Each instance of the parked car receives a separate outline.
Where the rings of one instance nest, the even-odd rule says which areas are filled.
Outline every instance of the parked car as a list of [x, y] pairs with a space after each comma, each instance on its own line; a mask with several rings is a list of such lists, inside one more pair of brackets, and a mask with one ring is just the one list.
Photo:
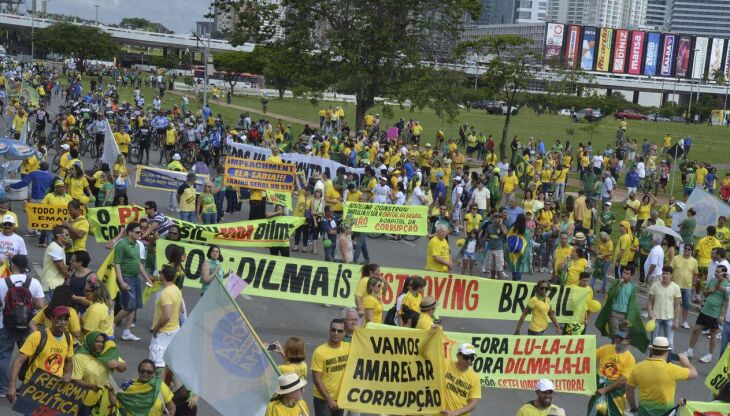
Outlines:
[[563, 116], [571, 116], [572, 112], [572, 110], [568, 109], [561, 109], [558, 113], [558, 115]]
[[683, 123], [687, 122], [680, 116], [671, 116], [670, 119], [671, 122], [676, 122]]
[[517, 106], [513, 106], [508, 110], [507, 103], [504, 101], [488, 101], [485, 106], [486, 111], [490, 114], [496, 114], [498, 115], [507, 114], [508, 111], [513, 115], [517, 115], [519, 110]]
[[470, 107], [474, 109], [485, 109], [487, 104], [490, 101], [484, 100], [477, 100], [469, 102]]
[[602, 117], [601, 109], [584, 108], [573, 113], [572, 118], [573, 121], [576, 122], [583, 120], [590, 122], [599, 121]]
[[648, 117], [645, 115], [634, 110], [626, 109], [627, 110], [620, 111], [615, 113], [615, 119], [621, 119], [642, 120], [646, 120]]
[[661, 115], [661, 114], [656, 113], [652, 113], [647, 116], [647, 120], [658, 122], [669, 122], [670, 118]]

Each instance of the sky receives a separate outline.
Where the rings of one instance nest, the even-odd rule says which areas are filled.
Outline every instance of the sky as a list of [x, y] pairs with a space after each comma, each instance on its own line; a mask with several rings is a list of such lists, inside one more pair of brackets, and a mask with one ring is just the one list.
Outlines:
[[[48, 0], [48, 12], [72, 15], [87, 19], [94, 20], [96, 13], [95, 5], [99, 5], [99, 23], [119, 23], [123, 17], [139, 17], [146, 18], [151, 21], [161, 23], [166, 27], [178, 33], [189, 33], [195, 29], [195, 21], [206, 20], [202, 17], [207, 13], [210, 0]], [[36, 0], [38, 10], [42, 0]], [[29, 7], [31, 0], [27, 0]]]

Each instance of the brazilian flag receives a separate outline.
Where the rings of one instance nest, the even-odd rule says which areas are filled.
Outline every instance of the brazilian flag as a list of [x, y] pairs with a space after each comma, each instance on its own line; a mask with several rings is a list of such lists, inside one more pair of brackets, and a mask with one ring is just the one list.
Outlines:
[[[645, 352], [648, 346], [650, 341], [640, 314], [641, 310], [638, 304], [636, 292], [636, 285], [632, 283], [632, 287], [627, 308], [626, 319], [626, 329], [629, 333], [631, 337], [631, 344], [640, 351]], [[620, 280], [614, 280], [608, 291], [606, 301], [598, 315], [595, 322], [596, 328], [600, 331], [602, 335], [611, 338], [614, 336], [609, 333], [608, 322], [610, 318], [613, 304], [618, 294], [620, 286]]]
[[532, 178], [536, 173], [534, 167], [524, 155], [517, 155], [515, 159], [515, 175], [517, 176], [519, 185], [523, 190], [527, 190], [527, 185], [529, 184]]
[[527, 229], [524, 235], [517, 233], [515, 229], [511, 228], [507, 234], [504, 247], [505, 261], [510, 271], [517, 272], [526, 273], [530, 271], [531, 257], [531, 240], [530, 231]]

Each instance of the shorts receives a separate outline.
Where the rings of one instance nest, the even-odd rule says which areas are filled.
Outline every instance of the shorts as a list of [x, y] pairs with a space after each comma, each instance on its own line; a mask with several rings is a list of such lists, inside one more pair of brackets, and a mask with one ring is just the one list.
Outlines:
[[696, 324], [705, 328], [708, 328], [712, 330], [716, 330], [720, 328], [717, 318], [713, 318], [710, 316], [700, 312], [696, 320]]
[[142, 308], [142, 295], [141, 286], [139, 280], [136, 276], [132, 277], [124, 276], [123, 280], [129, 287], [127, 291], [120, 290], [119, 294], [120, 304], [122, 309], [128, 311], [134, 311]]
[[691, 306], [691, 299], [692, 289], [690, 288], [680, 288], [681, 296], [681, 308], [684, 310], [689, 310]]
[[461, 205], [459, 202], [454, 208], [452, 212], [452, 220], [455, 221], [460, 221], [461, 219]]
[[464, 253], [463, 259], [468, 260], [475, 260], [476, 256], [476, 254], [474, 253]]
[[179, 329], [169, 332], [159, 332], [156, 337], [151, 338], [149, 349], [150, 351], [149, 359], [152, 360], [157, 368], [165, 367], [164, 354]]
[[504, 250], [488, 250], [486, 258], [486, 270], [489, 271], [494, 270], [497, 272], [502, 272], [504, 269]]

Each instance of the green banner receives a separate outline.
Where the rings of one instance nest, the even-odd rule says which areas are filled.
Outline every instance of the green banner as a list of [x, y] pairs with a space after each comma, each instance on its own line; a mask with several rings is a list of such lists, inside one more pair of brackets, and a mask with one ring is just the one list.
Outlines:
[[[464, 333], [452, 332], [444, 332], [444, 355], [456, 360], [458, 346], [464, 343], [472, 344], [476, 350], [476, 357], [472, 364], [472, 369], [479, 375], [482, 386], [496, 388], [534, 390], [538, 380], [542, 378], [550, 379], [554, 383], [556, 391], [593, 396], [597, 388], [596, 381], [596, 347], [595, 336], [538, 336]], [[366, 328], [387, 329], [403, 329], [395, 326], [369, 323]]]
[[[224, 259], [224, 272], [232, 271], [247, 282], [246, 294], [249, 295], [350, 307], [355, 305], [354, 297], [360, 274], [361, 266], [355, 265], [258, 254], [224, 247], [221, 254]], [[380, 267], [386, 284], [382, 299], [385, 311], [394, 304], [406, 278], [410, 276], [420, 276], [428, 282], [424, 295], [434, 296], [439, 303], [437, 314], [441, 316], [517, 321], [530, 298], [535, 295], [535, 283], [485, 279], [480, 277], [457, 275], [420, 270]], [[582, 320], [586, 312], [586, 303], [589, 292], [586, 288], [553, 285], [548, 294], [559, 322], [568, 323]], [[185, 285], [189, 287], [200, 287], [200, 273], [207, 250], [206, 246], [158, 240], [157, 245], [157, 265], [167, 264], [164, 254], [167, 246], [176, 244], [184, 248], [187, 254], [187, 260], [184, 265], [186, 276]]]
[[397, 205], [353, 202], [345, 202], [343, 216], [351, 221], [353, 232], [380, 233], [424, 236], [428, 235], [428, 206]]
[[713, 395], [717, 395], [720, 389], [722, 389], [728, 382], [728, 360], [730, 357], [730, 348], [725, 348], [722, 355], [712, 370], [707, 376], [705, 380], [705, 386], [711, 391]]
[[730, 415], [730, 403], [718, 402], [705, 402], [687, 401], [685, 405], [679, 408], [679, 416], [723, 416]]
[[[268, 219], [204, 225], [187, 222], [172, 217], [168, 217], [172, 222], [180, 227], [182, 242], [223, 245], [246, 247], [287, 247], [294, 230], [304, 223], [305, 218], [286, 216], [281, 216]], [[103, 243], [113, 239], [129, 222], [137, 222], [145, 216], [143, 207], [135, 206], [116, 206], [110, 207], [90, 208], [87, 216], [94, 236], [99, 243]]]

